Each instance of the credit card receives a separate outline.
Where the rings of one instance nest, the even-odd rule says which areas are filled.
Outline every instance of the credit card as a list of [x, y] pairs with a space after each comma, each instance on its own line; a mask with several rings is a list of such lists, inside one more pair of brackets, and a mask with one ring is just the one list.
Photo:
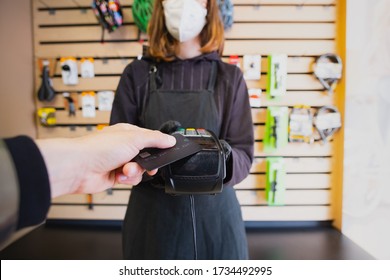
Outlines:
[[200, 145], [193, 141], [180, 134], [176, 134], [172, 135], [176, 138], [176, 142], [175, 146], [166, 149], [150, 148], [146, 148], [140, 151], [140, 152], [132, 161], [137, 162], [140, 166], [149, 171], [154, 169], [159, 168], [196, 153], [200, 151], [202, 148]]

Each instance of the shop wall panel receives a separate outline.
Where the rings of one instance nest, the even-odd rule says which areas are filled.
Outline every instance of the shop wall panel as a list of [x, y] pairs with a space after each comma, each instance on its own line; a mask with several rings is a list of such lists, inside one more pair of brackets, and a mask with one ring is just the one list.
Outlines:
[[68, 112], [64, 110], [60, 110], [62, 111], [56, 111], [56, 120], [58, 125], [69, 125], [88, 124], [92, 124], [96, 125], [101, 124], [107, 124], [109, 123], [110, 113], [109, 111], [96, 111], [96, 117], [92, 118], [83, 117], [82, 114], [81, 110], [76, 111], [76, 116], [69, 116]]
[[289, 143], [284, 147], [281, 148], [274, 152], [270, 153], [264, 153], [263, 142], [255, 142], [254, 152], [256, 157], [272, 156], [291, 157], [301, 157], [314, 156], [318, 157], [331, 156], [333, 151], [332, 148], [332, 143], [324, 144], [320, 142], [314, 142], [313, 144], [301, 143]]
[[[100, 42], [102, 35], [102, 27], [98, 26], [77, 26], [41, 28], [41, 32], [37, 38], [41, 42], [47, 44], [47, 43], [70, 42], [82, 42], [89, 41]], [[105, 41], [122, 40], [137, 40], [138, 36], [138, 28], [134, 25], [127, 25], [120, 28], [115, 32], [110, 32], [112, 33], [105, 32], [104, 39]]]
[[[41, 9], [44, 8], [86, 8], [91, 6], [92, 1], [88, 0], [37, 0], [36, 3], [37, 7]], [[123, 6], [127, 6], [132, 5], [133, 1], [134, 0], [121, 0], [120, 2]]]
[[234, 22], [292, 22], [296, 23], [307, 22], [334, 22], [335, 18], [335, 7], [327, 5], [315, 6], [309, 6], [289, 5], [283, 6], [277, 5], [276, 1], [274, 1], [273, 5], [248, 5], [241, 5], [241, 6], [234, 1], [235, 7]]
[[[314, 157], [308, 158], [292, 157], [290, 158], [286, 157], [285, 160], [286, 172], [289, 173], [330, 173], [332, 170], [332, 159], [329, 157]], [[266, 158], [255, 158], [251, 169], [251, 173], [266, 173]]]
[[[238, 23], [233, 25], [232, 29], [226, 32], [225, 38], [228, 40], [235, 39], [261, 39], [265, 38], [270, 39], [278, 39], [282, 38], [287, 39], [333, 39], [335, 36], [335, 27], [333, 23], [314, 23], [310, 24], [304, 23]], [[67, 26], [42, 28], [37, 39], [44, 43], [54, 43], [70, 41], [70, 42], [101, 41], [102, 31], [100, 26], [82, 26]], [[134, 25], [126, 25], [111, 33], [105, 32], [104, 40], [108, 42], [115, 40], [136, 40], [138, 36], [138, 28]]]
[[[242, 213], [244, 221], [327, 221], [332, 220], [332, 210], [331, 206], [319, 206], [278, 206], [274, 207], [260, 206], [242, 206]], [[53, 205], [50, 209], [48, 215], [51, 219], [80, 220], [93, 220], [97, 219], [108, 220], [123, 220], [124, 218], [127, 206], [94, 206], [92, 210], [89, 210], [87, 206], [61, 206]]]
[[[288, 206], [299, 205], [299, 206], [306, 205], [329, 205], [331, 202], [331, 195], [329, 190], [285, 190], [285, 197], [284, 206]], [[259, 190], [254, 191], [252, 190], [241, 190], [237, 192], [237, 196], [239, 201], [242, 206], [267, 206], [266, 195], [265, 191]]]
[[[87, 10], [85, 5], [84, 8], [76, 9], [58, 9], [53, 12], [53, 9], [47, 9], [38, 11], [35, 18], [38, 25], [42, 27], [54, 26], [69, 25], [85, 25], [85, 24], [98, 26], [94, 12], [89, 6]], [[124, 24], [134, 23], [131, 8], [126, 8], [128, 9], [123, 9], [123, 14]], [[53, 1], [52, 5], [59, 4], [60, 1]], [[65, 1], [69, 4], [72, 4], [72, 1]], [[93, 3], [90, 0], [88, 4]], [[60, 7], [63, 8], [64, 6]]]
[[88, 208], [88, 205], [52, 205], [49, 210], [48, 215], [49, 219], [80, 220], [97, 220], [95, 219], [104, 220], [123, 220], [124, 218], [127, 206], [123, 205], [97, 206], [95, 206], [91, 209]]
[[[285, 53], [291, 56], [316, 56], [335, 51], [334, 44], [331, 40], [280, 40], [245, 40], [241, 41], [231, 40], [226, 40], [224, 51], [224, 55], [262, 54], [267, 55], [273, 53]], [[122, 57], [131, 56], [135, 57], [142, 54], [142, 45], [138, 42], [106, 42], [103, 44], [99, 42], [85, 43], [72, 43], [62, 44], [41, 44], [36, 46], [36, 54], [40, 57], [59, 57], [64, 56], [87, 57], [106, 57], [117, 56]]]
[[79, 83], [76, 85], [63, 85], [62, 78], [58, 77], [52, 78], [53, 87], [57, 91], [63, 92], [64, 91], [68, 92], [75, 91], [88, 91], [111, 90], [116, 90], [120, 77], [118, 76], [110, 77], [112, 76], [99, 76], [92, 78], [79, 78]]
[[[70, 195], [55, 199], [52, 204], [56, 206], [87, 206], [92, 205], [92, 209], [95, 206], [109, 206], [115, 205], [126, 206], [130, 196], [130, 191], [113, 191], [112, 194], [102, 193], [92, 195], [92, 200], [88, 201], [87, 195]], [[312, 204], [321, 205], [328, 205], [331, 203], [330, 190], [314, 190], [286, 190], [285, 196], [286, 196], [284, 206], [291, 206], [314, 205]], [[266, 195], [264, 190], [237, 190], [237, 196], [241, 205], [246, 206], [267, 206]]]
[[[223, 60], [228, 63], [230, 55], [237, 55], [242, 67], [245, 54], [261, 54], [261, 79], [257, 81], [247, 81], [248, 88], [260, 88], [264, 91], [261, 100], [261, 107], [251, 109], [255, 139], [255, 157], [249, 176], [235, 187], [245, 221], [328, 221], [333, 219], [332, 202], [332, 193], [338, 186], [334, 185], [333, 175], [334, 171], [334, 142], [325, 144], [317, 140], [313, 144], [291, 143], [273, 153], [264, 153], [263, 144], [265, 125], [265, 114], [268, 106], [287, 106], [291, 109], [294, 105], [305, 104], [313, 107], [313, 114], [322, 106], [335, 104], [335, 97], [327, 95], [313, 73], [313, 64], [318, 56], [336, 50], [336, 22], [337, 0], [234, 0], [234, 25], [225, 35], [226, 39]], [[36, 102], [37, 108], [46, 107], [56, 107], [57, 126], [51, 127], [38, 126], [38, 138], [83, 136], [96, 131], [96, 125], [109, 123], [110, 112], [101, 112], [97, 110], [95, 118], [83, 118], [81, 107], [81, 92], [88, 91], [115, 90], [124, 68], [141, 54], [145, 35], [139, 32], [134, 22], [131, 11], [133, 0], [121, 0], [124, 16], [124, 26], [112, 33], [104, 32], [105, 43], [101, 43], [102, 30], [91, 8], [91, 0], [33, 0], [34, 41], [36, 64], [36, 91], [40, 85], [40, 73], [37, 60], [47, 58], [56, 61], [52, 66], [52, 78], [53, 86], [57, 94], [52, 102]], [[123, 220], [128, 199], [131, 194], [131, 187], [123, 185], [116, 185], [111, 194], [104, 192], [92, 196], [93, 206], [90, 210], [86, 195], [70, 195], [54, 199], [48, 218], [58, 219], [111, 220]], [[266, 177], [265, 160], [269, 157], [282, 156], [286, 163], [286, 206], [268, 207], [265, 200], [265, 183]], [[283, 53], [288, 55], [287, 93], [282, 99], [268, 100], [265, 94], [268, 75], [268, 54]], [[90, 57], [94, 58], [95, 77], [90, 79], [79, 77], [79, 84], [75, 86], [64, 86], [61, 76], [60, 58], [69, 56], [77, 58]], [[68, 116], [62, 92], [78, 93], [76, 116]], [[99, 101], [96, 96], [96, 108]]]
[[273, 207], [249, 206], [242, 206], [242, 211], [243, 219], [247, 221], [327, 221], [332, 220], [333, 216], [332, 207], [330, 206], [323, 206], [320, 205], [316, 206], [282, 206], [284, 207], [277, 206]]
[[[327, 173], [287, 173], [285, 181], [286, 189], [330, 189], [332, 184], [331, 180], [331, 176]], [[266, 174], [251, 174], [241, 182], [234, 187], [237, 189], [251, 189], [249, 190], [258, 189], [265, 189], [266, 185]]]
[[226, 39], [257, 39], [259, 38], [276, 39], [284, 38], [283, 39], [335, 39], [335, 28], [334, 23], [311, 23], [310, 25], [306, 23], [237, 23], [232, 26], [232, 28], [224, 34]]
[[336, 4], [336, 0], [233, 0], [234, 5], [250, 5], [262, 7], [264, 5], [295, 5], [299, 7], [301, 7], [311, 5], [321, 5], [325, 6], [332, 5]]
[[[234, 5], [251, 5], [256, 6], [256, 5], [260, 6], [267, 5], [303, 5], [333, 5], [337, 2], [334, 0], [233, 0]], [[73, 1], [65, 0], [37, 0], [37, 7], [42, 9], [43, 8], [62, 8], [66, 7], [70, 8], [85, 7], [90, 7], [91, 3], [91, 0], [71, 0]], [[128, 6], [133, 4], [133, 0], [120, 0], [122, 6]]]
[[37, 57], [67, 57], [71, 56], [76, 57], [110, 57], [114, 56], [119, 57], [136, 57], [142, 53], [142, 44], [138, 42], [118, 42], [114, 43], [110, 42], [106, 42], [103, 44], [100, 42], [96, 42], [94, 43], [76, 43], [54, 44], [38, 44], [35, 48], [35, 52]]

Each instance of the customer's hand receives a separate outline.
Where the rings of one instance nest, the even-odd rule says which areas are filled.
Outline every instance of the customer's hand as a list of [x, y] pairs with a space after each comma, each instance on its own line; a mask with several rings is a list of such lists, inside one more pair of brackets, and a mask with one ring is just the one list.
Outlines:
[[[64, 138], [41, 140], [36, 141], [45, 160], [49, 175], [51, 185], [52, 197], [68, 193], [92, 193], [99, 192], [111, 187], [116, 183], [129, 184], [133, 185], [139, 183], [145, 170], [136, 163], [131, 161], [144, 147], [168, 148], [174, 145], [176, 141], [174, 137], [160, 132], [141, 128], [128, 124], [118, 124], [113, 126], [107, 127], [100, 131], [86, 136], [75, 138]], [[155, 170], [147, 173], [152, 175], [158, 170]]]

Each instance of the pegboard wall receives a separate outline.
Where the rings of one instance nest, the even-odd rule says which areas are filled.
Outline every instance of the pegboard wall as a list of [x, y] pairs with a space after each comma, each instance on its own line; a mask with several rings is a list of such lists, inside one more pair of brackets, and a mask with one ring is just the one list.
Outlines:
[[[230, 55], [237, 55], [241, 61], [245, 54], [258, 54], [262, 56], [260, 80], [247, 81], [248, 88], [260, 88], [265, 92], [267, 80], [267, 55], [274, 53], [288, 54], [287, 71], [287, 94], [278, 101], [268, 100], [263, 94], [260, 108], [252, 108], [255, 136], [255, 158], [250, 175], [242, 182], [236, 186], [245, 221], [333, 221], [335, 213], [334, 209], [335, 189], [342, 188], [334, 179], [335, 140], [326, 144], [316, 141], [312, 144], [292, 143], [272, 154], [264, 153], [263, 142], [265, 123], [265, 112], [268, 106], [286, 106], [291, 107], [298, 104], [310, 105], [314, 111], [325, 105], [334, 105], [336, 101], [334, 96], [344, 94], [339, 92], [332, 96], [327, 95], [322, 86], [313, 75], [313, 63], [318, 56], [325, 53], [333, 53], [337, 51], [337, 0], [234, 0], [234, 23], [232, 29], [227, 32], [223, 59], [228, 62]], [[33, 0], [33, 15], [36, 70], [36, 90], [40, 87], [41, 74], [39, 67], [39, 59], [50, 59], [58, 62], [61, 57], [75, 57], [79, 62], [82, 57], [94, 57], [95, 78], [79, 78], [79, 83], [74, 86], [63, 85], [59, 63], [51, 63], [51, 78], [57, 95], [51, 103], [35, 101], [37, 108], [48, 107], [55, 107], [57, 123], [54, 127], [45, 127], [38, 124], [38, 138], [57, 137], [73, 137], [87, 134], [96, 129], [97, 125], [109, 123], [110, 112], [97, 110], [95, 118], [84, 118], [78, 105], [75, 116], [68, 116], [62, 92], [70, 92], [78, 96], [79, 105], [82, 91], [115, 91], [121, 74], [126, 65], [142, 53], [142, 46], [145, 35], [141, 34], [133, 21], [131, 10], [132, 0], [120, 0], [124, 13], [124, 25], [114, 32], [105, 34], [105, 43], [101, 43], [102, 30], [91, 8], [91, 0]], [[70, 195], [54, 199], [49, 215], [53, 219], [82, 219], [123, 220], [131, 188], [117, 185], [110, 193], [105, 192], [88, 197], [84, 195]], [[269, 206], [265, 198], [266, 156], [282, 156], [286, 164], [286, 183], [285, 202], [283, 206]]]

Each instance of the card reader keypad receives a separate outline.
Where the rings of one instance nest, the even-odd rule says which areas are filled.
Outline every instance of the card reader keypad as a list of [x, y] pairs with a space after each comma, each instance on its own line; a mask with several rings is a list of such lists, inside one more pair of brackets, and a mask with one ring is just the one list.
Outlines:
[[202, 128], [196, 128], [198, 129], [192, 128], [180, 128], [175, 132], [173, 133], [178, 133], [184, 135], [182, 136], [191, 137], [211, 137], [210, 133], [206, 130]]

